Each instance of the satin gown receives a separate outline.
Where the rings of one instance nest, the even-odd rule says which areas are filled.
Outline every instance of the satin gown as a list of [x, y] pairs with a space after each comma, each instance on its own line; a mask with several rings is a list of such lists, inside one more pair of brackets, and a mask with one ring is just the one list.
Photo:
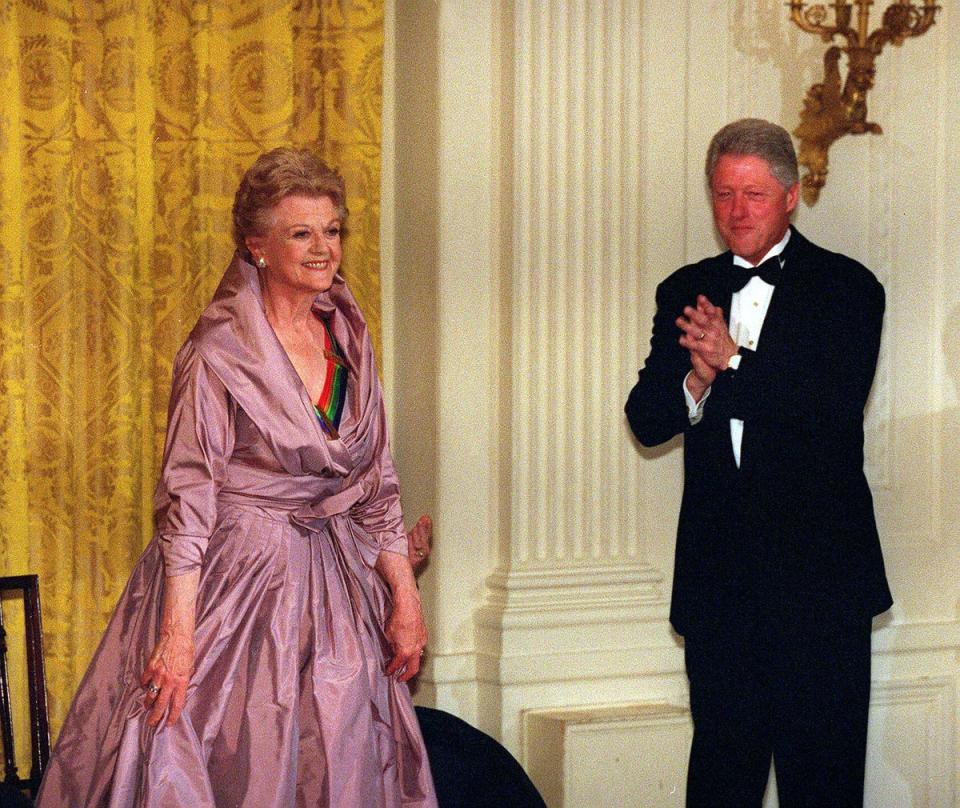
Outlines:
[[[70, 709], [47, 770], [37, 803], [40, 808], [92, 806], [99, 808], [195, 808], [321, 806], [336, 808], [436, 807], [428, 761], [407, 686], [382, 673], [391, 654], [382, 630], [390, 607], [389, 592], [373, 566], [380, 551], [407, 553], [397, 479], [388, 445], [381, 392], [367, 329], [354, 299], [341, 278], [314, 302], [315, 313], [326, 321], [349, 367], [346, 401], [337, 438], [325, 435], [310, 398], [266, 319], [256, 269], [236, 256], [215, 295], [176, 358], [163, 466], [155, 501], [156, 533], [137, 564]], [[195, 638], [195, 666], [182, 716], [173, 726], [148, 727], [139, 678], [157, 638], [165, 577], [200, 569]]]

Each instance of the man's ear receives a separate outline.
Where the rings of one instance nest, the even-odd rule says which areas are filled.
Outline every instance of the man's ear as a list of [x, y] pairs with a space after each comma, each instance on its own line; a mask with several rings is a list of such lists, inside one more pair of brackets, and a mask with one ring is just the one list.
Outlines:
[[787, 205], [786, 209], [789, 214], [796, 208], [799, 199], [800, 183], [796, 182], [787, 190]]

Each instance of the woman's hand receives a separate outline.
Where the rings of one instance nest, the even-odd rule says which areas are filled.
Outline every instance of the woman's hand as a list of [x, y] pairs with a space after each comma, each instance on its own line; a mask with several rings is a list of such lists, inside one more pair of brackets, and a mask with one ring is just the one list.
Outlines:
[[394, 654], [385, 671], [387, 677], [399, 672], [398, 680], [405, 683], [419, 673], [423, 654], [427, 641], [427, 632], [423, 618], [419, 597], [415, 594], [406, 593], [394, 598], [392, 611], [386, 623], [385, 632]]
[[171, 725], [179, 718], [186, 701], [186, 689], [193, 670], [194, 656], [193, 634], [173, 629], [162, 629], [157, 643], [141, 677], [141, 683], [147, 690], [143, 704], [149, 711], [147, 722], [152, 726], [157, 726], [168, 709], [166, 725]]
[[406, 683], [420, 671], [421, 658], [428, 639], [421, 608], [420, 598], [409, 559], [403, 554], [383, 550], [379, 555], [376, 564], [377, 570], [390, 587], [393, 598], [393, 608], [386, 622], [384, 632], [393, 652], [393, 656], [385, 670], [387, 677], [399, 672], [399, 680]]
[[158, 725], [166, 711], [167, 715], [166, 725], [171, 725], [179, 718], [186, 701], [186, 691], [194, 666], [194, 637], [196, 602], [200, 574], [199, 570], [193, 572], [165, 578], [159, 639], [146, 665], [140, 681], [145, 690], [144, 705], [149, 711], [147, 722], [152, 726]]

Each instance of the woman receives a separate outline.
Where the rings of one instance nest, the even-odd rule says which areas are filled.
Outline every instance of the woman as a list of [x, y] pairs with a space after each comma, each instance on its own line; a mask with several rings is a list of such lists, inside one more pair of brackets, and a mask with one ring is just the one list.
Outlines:
[[162, 474], [155, 499], [156, 535], [141, 557], [70, 710], [40, 791], [38, 806], [246, 806], [250, 808], [436, 806], [433, 783], [406, 683], [417, 672], [427, 637], [410, 563], [371, 344], [362, 315], [339, 273], [346, 208], [343, 180], [306, 150], [277, 149], [261, 156], [243, 177], [233, 205], [236, 254], [215, 295], [176, 358]]

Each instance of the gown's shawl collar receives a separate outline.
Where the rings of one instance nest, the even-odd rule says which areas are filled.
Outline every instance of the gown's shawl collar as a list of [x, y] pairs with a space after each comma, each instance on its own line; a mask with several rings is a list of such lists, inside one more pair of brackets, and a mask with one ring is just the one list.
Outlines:
[[[211, 302], [202, 314], [190, 336], [200, 354], [240, 406], [255, 423], [282, 466], [290, 474], [331, 474], [344, 477], [354, 464], [344, 440], [331, 440], [323, 433], [307, 391], [267, 319], [257, 269], [237, 254], [227, 269]], [[353, 372], [362, 371], [362, 345], [356, 345], [357, 327], [362, 328], [362, 320], [352, 296], [338, 274], [331, 290], [319, 296], [314, 306], [330, 323]], [[361, 403], [348, 397], [348, 407]]]

